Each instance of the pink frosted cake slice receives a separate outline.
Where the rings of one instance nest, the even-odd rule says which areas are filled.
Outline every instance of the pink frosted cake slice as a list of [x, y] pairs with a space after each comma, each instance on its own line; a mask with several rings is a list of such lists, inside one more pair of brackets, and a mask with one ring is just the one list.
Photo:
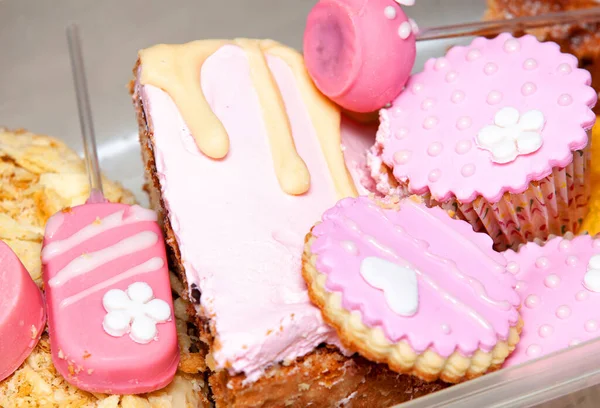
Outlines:
[[520, 248], [519, 252], [508, 251], [504, 254], [518, 280], [517, 288], [522, 300], [521, 314], [524, 322], [521, 339], [514, 352], [506, 362], [506, 366], [516, 365], [569, 347], [596, 338], [600, 336], [600, 264], [600, 240], [587, 235], [580, 235], [571, 240], [560, 237], [550, 240], [543, 246], [531, 242]]
[[[193, 300], [202, 337], [209, 347], [208, 363], [213, 373], [210, 379], [217, 406], [271, 406], [265, 401], [334, 406], [340, 399], [351, 398], [379, 401], [384, 407], [429, 390], [438, 389], [441, 384], [416, 385], [415, 379], [399, 378], [386, 368], [341, 353], [335, 331], [324, 323], [320, 311], [311, 304], [301, 273], [301, 259], [306, 231], [339, 199], [369, 191], [358, 184], [369, 181], [365, 169], [365, 148], [374, 141], [374, 129], [341, 119], [340, 110], [315, 89], [307, 74], [300, 53], [271, 41], [241, 39], [232, 41], [201, 41], [180, 45], [160, 45], [141, 51], [133, 87], [152, 205], [161, 213], [173, 264], [188, 286], [188, 297]], [[416, 391], [406, 394], [407, 386]]]

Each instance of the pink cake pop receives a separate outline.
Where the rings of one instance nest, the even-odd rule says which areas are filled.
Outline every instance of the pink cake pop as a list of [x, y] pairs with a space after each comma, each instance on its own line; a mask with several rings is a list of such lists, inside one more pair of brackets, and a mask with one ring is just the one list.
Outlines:
[[321, 0], [312, 10], [308, 17], [304, 38], [304, 54], [307, 69], [319, 90], [343, 108], [356, 112], [370, 112], [380, 109], [399, 95], [408, 79], [416, 57], [415, 24], [406, 16], [397, 2], [393, 0]]
[[19, 259], [7, 244], [0, 241], [0, 365], [0, 382], [11, 375], [25, 360], [36, 346], [45, 327], [46, 317], [42, 294]]

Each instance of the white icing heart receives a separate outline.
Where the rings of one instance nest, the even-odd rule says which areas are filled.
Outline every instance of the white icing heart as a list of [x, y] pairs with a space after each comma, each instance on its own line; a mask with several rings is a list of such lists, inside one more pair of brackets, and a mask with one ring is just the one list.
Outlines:
[[418, 309], [418, 285], [416, 273], [413, 269], [395, 264], [387, 260], [376, 257], [366, 257], [361, 264], [360, 273], [367, 283], [373, 287], [383, 291], [386, 302], [392, 311], [399, 315], [409, 317], [414, 315]]

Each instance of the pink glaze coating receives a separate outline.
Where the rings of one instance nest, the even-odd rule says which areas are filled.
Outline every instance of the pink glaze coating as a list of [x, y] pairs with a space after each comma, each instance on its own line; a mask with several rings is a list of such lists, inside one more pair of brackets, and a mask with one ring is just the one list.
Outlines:
[[44, 330], [46, 319], [46, 313], [42, 294], [26, 269], [17, 256], [6, 243], [0, 240], [0, 382], [11, 375], [25, 360], [37, 344]]
[[415, 36], [412, 32], [412, 27], [398, 3], [392, 0], [322, 0], [310, 11], [305, 31], [303, 48], [307, 69], [319, 90], [339, 105], [351, 111], [360, 112], [370, 112], [380, 109], [400, 94], [411, 72], [416, 56]]
[[522, 300], [522, 306], [520, 310], [524, 323], [521, 339], [514, 352], [506, 361], [506, 366], [513, 366], [598, 337], [600, 333], [600, 293], [587, 289], [584, 282], [591, 256], [600, 254], [600, 240], [582, 234], [569, 241], [557, 236], [542, 247], [533, 242], [521, 247], [518, 253], [511, 250], [504, 253], [506, 259], [519, 265], [516, 275], [518, 282], [517, 290]]
[[[507, 339], [510, 327], [517, 323], [519, 298], [514, 288], [516, 281], [513, 275], [506, 271], [507, 263], [500, 254], [492, 250], [492, 241], [487, 235], [475, 233], [469, 224], [451, 218], [439, 208], [429, 209], [408, 199], [401, 201], [399, 210], [383, 209], [366, 197], [344, 199], [323, 215], [323, 221], [312, 230], [316, 238], [310, 250], [317, 255], [316, 270], [327, 275], [326, 290], [342, 293], [342, 306], [348, 310], [361, 312], [363, 322], [371, 328], [380, 327], [391, 342], [406, 340], [418, 354], [430, 348], [445, 358], [457, 350], [468, 357], [479, 348], [489, 352], [498, 341]], [[362, 264], [367, 257], [377, 257], [417, 271], [418, 293], [418, 308], [415, 314], [409, 317], [396, 314], [388, 305], [382, 291], [368, 284], [360, 272]]]
[[[561, 53], [556, 43], [541, 43], [532, 36], [526, 36], [516, 39], [509, 34], [502, 34], [494, 39], [477, 38], [467, 47], [454, 47], [444, 57], [427, 61], [423, 72], [412, 76], [407, 84], [407, 89], [388, 108], [381, 111], [381, 123], [371, 162], [373, 174], [380, 174], [378, 166], [382, 161], [393, 170], [394, 177], [408, 187], [405, 193], [424, 194], [430, 192], [435, 199], [443, 201], [455, 196], [461, 202], [469, 202], [479, 196], [496, 203], [505, 192], [518, 193], [525, 191], [532, 180], [539, 180], [549, 175], [554, 167], [564, 167], [572, 161], [572, 152], [588, 145], [587, 131], [595, 123], [595, 116], [591, 109], [597, 101], [597, 93], [590, 87], [591, 79], [589, 72], [578, 68], [576, 57]], [[502, 164], [493, 161], [490, 151], [478, 147], [476, 138], [483, 128], [494, 124], [496, 115], [502, 108], [513, 107], [522, 115], [537, 110], [543, 114], [545, 123], [541, 131], [542, 144], [535, 152], [519, 155], [512, 161]], [[385, 182], [378, 180], [383, 190], [388, 187]]]
[[[112, 203], [83, 204], [56, 214], [48, 221], [42, 252], [43, 276], [45, 284], [53, 362], [57, 369], [70, 383], [86, 391], [117, 394], [145, 393], [162, 388], [171, 382], [178, 366], [179, 353], [168, 270], [161, 230], [156, 221], [156, 213], [139, 207]], [[103, 325], [107, 312], [103, 303], [106, 293], [111, 289], [127, 290], [130, 285], [137, 282], [147, 283], [153, 291], [153, 298], [165, 301], [170, 306], [171, 316], [165, 323], [156, 324], [157, 337], [147, 344], [139, 344], [127, 335], [116, 337], [109, 335]]]

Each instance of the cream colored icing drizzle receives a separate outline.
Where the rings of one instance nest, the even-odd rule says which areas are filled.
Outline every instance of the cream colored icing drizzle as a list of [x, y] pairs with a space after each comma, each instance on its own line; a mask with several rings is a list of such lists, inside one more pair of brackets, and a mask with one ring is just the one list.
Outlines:
[[104, 281], [80, 292], [72, 296], [66, 298], [60, 303], [60, 307], [63, 308], [67, 307], [103, 289], [105, 289], [124, 280], [143, 274], [156, 271], [164, 266], [164, 262], [162, 258], [154, 257], [145, 262], [130, 269], [110, 279]]
[[357, 190], [345, 165], [341, 149], [340, 110], [316, 90], [306, 72], [301, 55], [271, 40], [236, 39], [232, 41], [222, 40], [196, 41], [179, 45], [159, 45], [140, 51], [139, 56], [142, 67], [140, 81], [142, 85], [149, 84], [164, 90], [173, 99], [192, 134], [200, 151], [213, 159], [225, 158], [229, 149], [229, 138], [223, 125], [212, 111], [202, 92], [199, 76], [204, 61], [222, 46], [229, 44], [237, 45], [245, 51], [248, 57], [251, 77], [259, 99], [270, 143], [275, 173], [281, 188], [286, 194], [297, 195], [305, 193], [310, 187], [310, 174], [304, 162], [296, 150], [289, 121], [282, 97], [267, 64], [264, 53], [279, 57], [289, 65], [298, 81], [298, 85], [317, 134], [339, 197], [357, 196]]
[[98, 251], [82, 255], [74, 259], [49, 280], [48, 285], [52, 287], [58, 287], [63, 285], [70, 280], [79, 276], [86, 274], [112, 260], [124, 256], [149, 248], [156, 244], [159, 238], [157, 234], [151, 231], [145, 231], [124, 239], [113, 245]]

